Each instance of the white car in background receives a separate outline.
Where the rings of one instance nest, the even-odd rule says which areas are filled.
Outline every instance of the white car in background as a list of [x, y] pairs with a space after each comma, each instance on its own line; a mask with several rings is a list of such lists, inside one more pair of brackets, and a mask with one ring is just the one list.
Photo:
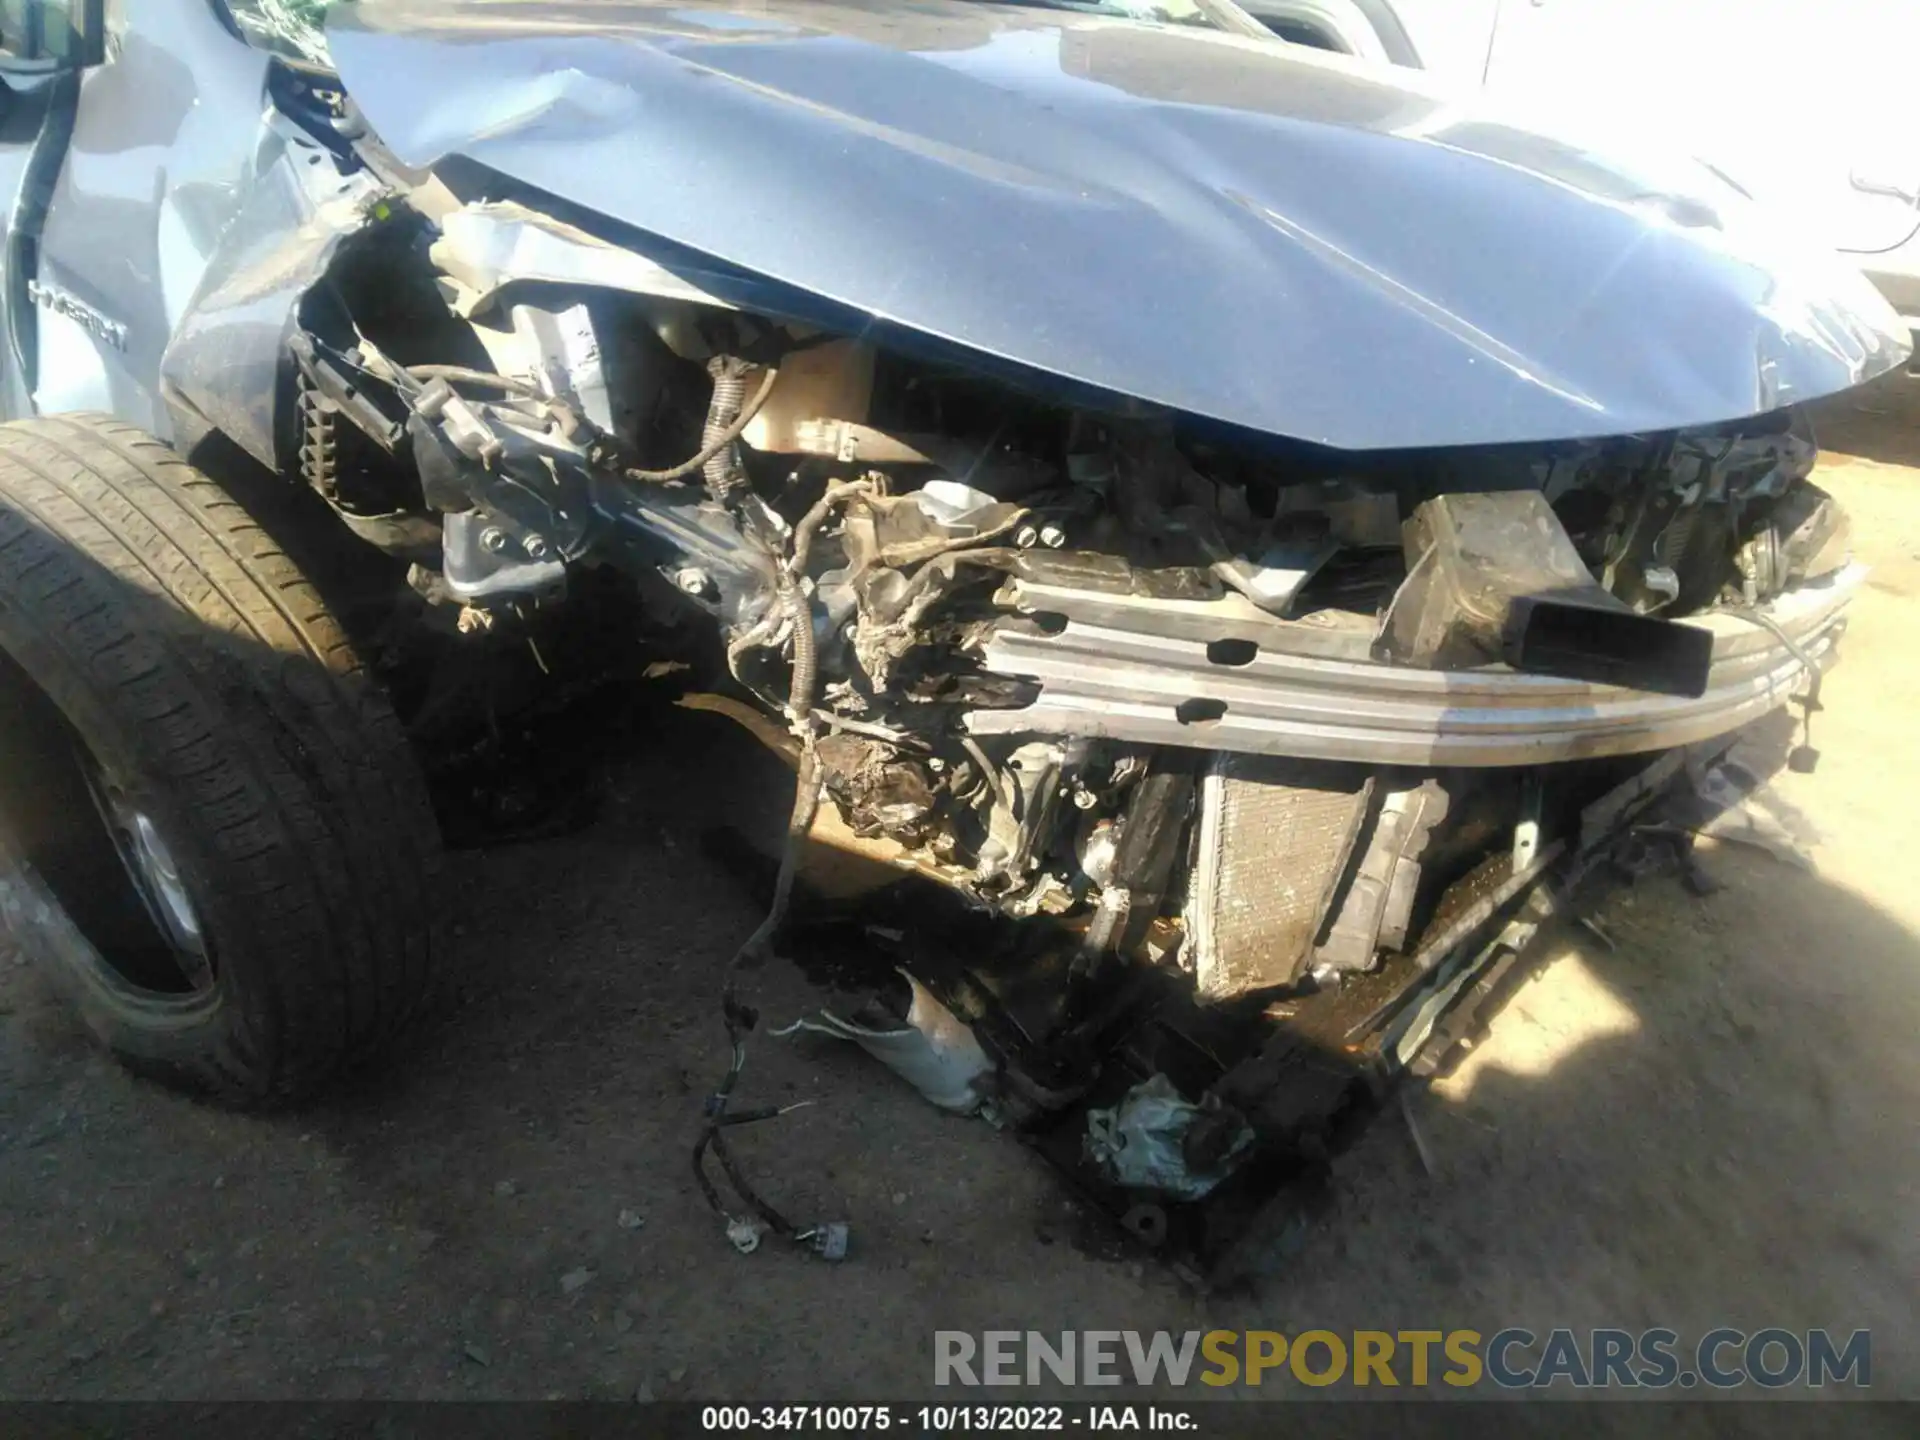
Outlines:
[[1920, 53], [1920, 4], [1912, 0], [1241, 0], [1242, 5], [1285, 39], [1381, 63], [1425, 70], [1443, 84], [1482, 88], [1490, 98], [1566, 124], [1654, 138], [1706, 162], [1754, 197], [1795, 215], [1834, 248], [1852, 256], [1916, 331], [1920, 333], [1920, 125], [1914, 117], [1912, 65]]

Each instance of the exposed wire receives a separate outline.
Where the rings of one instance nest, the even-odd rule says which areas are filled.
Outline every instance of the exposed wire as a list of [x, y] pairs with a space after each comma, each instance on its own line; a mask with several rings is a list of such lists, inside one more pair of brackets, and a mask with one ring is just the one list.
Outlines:
[[814, 746], [807, 744], [802, 751], [794, 801], [773, 900], [763, 921], [731, 957], [722, 992], [722, 1013], [730, 1048], [729, 1067], [705, 1105], [705, 1122], [691, 1158], [696, 1178], [712, 1210], [730, 1220], [726, 1206], [704, 1165], [705, 1156], [711, 1150], [738, 1196], [776, 1233], [797, 1238], [800, 1230], [756, 1192], [730, 1151], [723, 1130], [733, 1125], [773, 1116], [760, 1111], [730, 1113], [730, 1102], [745, 1064], [745, 1036], [756, 1020], [754, 1013], [739, 1001], [738, 990], [739, 972], [758, 962], [786, 916], [801, 850], [811, 826], [821, 792], [821, 779]]
[[[730, 1049], [730, 1065], [705, 1105], [705, 1122], [691, 1156], [696, 1179], [710, 1207], [732, 1227], [737, 1225], [704, 1162], [711, 1152], [736, 1193], [760, 1221], [781, 1236], [802, 1240], [815, 1233], [799, 1229], [755, 1190], [728, 1146], [725, 1132], [730, 1126], [784, 1112], [763, 1110], [735, 1112], [729, 1107], [745, 1063], [745, 1037], [758, 1018], [739, 998], [739, 974], [764, 958], [787, 915], [801, 855], [819, 808], [824, 782], [816, 741], [819, 721], [856, 730], [863, 727], [830, 714], [817, 718], [818, 652], [805, 570], [815, 538], [837, 507], [879, 488], [875, 479], [834, 480], [794, 528], [785, 563], [778, 568], [778, 606], [728, 645], [728, 666], [739, 680], [739, 662], [747, 650], [772, 643], [784, 620], [792, 648], [792, 668], [785, 710], [789, 726], [800, 743], [794, 799], [768, 914], [729, 960], [722, 992], [722, 1011]], [[651, 480], [674, 479], [699, 469], [742, 433], [771, 390], [777, 372], [770, 367], [759, 391], [734, 421], [707, 441], [699, 454], [670, 471], [628, 471], [629, 476]], [[996, 796], [1006, 803], [999, 776], [976, 742], [964, 739]], [[1011, 520], [969, 543], [1000, 534], [1015, 522]]]
[[444, 364], [424, 364], [405, 367], [405, 372], [410, 376], [421, 381], [444, 380], [451, 384], [467, 384], [492, 388], [542, 398], [546, 398], [538, 386], [530, 381], [464, 366]]
[[1818, 761], [1818, 752], [1812, 745], [1812, 715], [1824, 708], [1821, 701], [1822, 671], [1808, 651], [1772, 617], [1755, 607], [1744, 605], [1729, 605], [1723, 607], [1727, 612], [1769, 631], [1804, 669], [1807, 676], [1806, 694], [1801, 698], [1802, 714], [1802, 743], [1789, 758], [1790, 769], [1810, 771]]
[[789, 567], [796, 576], [804, 574], [816, 534], [833, 512], [856, 496], [875, 493], [878, 487], [872, 478], [863, 476], [852, 480], [830, 479], [822, 495], [795, 526], [792, 544], [792, 556]]
[[777, 366], [767, 366], [758, 389], [732, 422], [706, 441], [695, 455], [678, 465], [662, 470], [628, 468], [623, 472], [628, 478], [648, 482], [665, 482], [682, 478], [702, 469], [707, 463], [739, 438], [767, 401], [780, 372]]
[[846, 716], [832, 710], [816, 710], [816, 717], [829, 728], [882, 741], [897, 746], [919, 749], [930, 748], [925, 738], [890, 726]]
[[[731, 1098], [745, 1063], [745, 1036], [757, 1019], [751, 1009], [740, 1002], [738, 988], [740, 972], [762, 961], [789, 908], [800, 857], [819, 805], [823, 784], [815, 740], [813, 711], [818, 675], [811, 609], [800, 577], [791, 565], [783, 574], [780, 599], [792, 626], [793, 666], [786, 711], [801, 744], [794, 799], [772, 900], [766, 916], [729, 961], [722, 993], [722, 1010], [731, 1056], [728, 1070], [706, 1103], [705, 1122], [691, 1159], [702, 1193], [716, 1213], [731, 1221], [722, 1198], [705, 1167], [705, 1155], [711, 1150], [736, 1193], [768, 1227], [785, 1237], [798, 1239], [805, 1234], [755, 1191], [728, 1147], [724, 1129], [746, 1121], [729, 1112]], [[757, 1112], [737, 1112], [741, 1117], [770, 1118]]]
[[1822, 708], [1819, 698], [1822, 676], [1821, 669], [1804, 647], [1772, 617], [1757, 608], [1744, 605], [1729, 605], [1722, 607], [1725, 611], [1769, 631], [1804, 669], [1808, 678], [1808, 688], [1804, 703], [1809, 713]]
[[729, 672], [735, 680], [772, 704], [772, 699], [751, 685], [741, 673], [740, 662], [747, 652], [771, 643], [784, 616], [780, 608], [771, 608], [761, 619], [729, 641], [725, 652]]
[[935, 548], [920, 553], [918, 559], [923, 562], [972, 547], [985, 545], [1006, 535], [1031, 517], [1031, 510], [1022, 508], [1017, 510], [996, 524], [970, 535], [952, 537]]
[[[815, 665], [810, 608], [804, 603], [804, 573], [814, 539], [832, 511], [858, 495], [873, 493], [877, 487], [872, 479], [864, 477], [852, 480], [830, 480], [823, 494], [794, 527], [788, 560], [780, 568], [779, 601], [765, 616], [730, 641], [725, 650], [729, 672], [736, 681], [763, 698], [773, 702], [741, 673], [740, 661], [748, 651], [774, 643], [783, 621], [808, 624], [809, 633], [805, 642], [795, 639], [796, 666], [801, 663], [801, 644], [806, 644], [807, 665]], [[806, 713], [811, 713], [815, 676], [795, 675], [795, 684], [790, 685], [787, 709], [793, 711], [796, 696], [804, 693]]]
[[1436, 1174], [1436, 1166], [1433, 1155], [1416, 1119], [1407, 1086], [1403, 1084], [1399, 1087], [1397, 1096], [1400, 1113], [1416, 1155], [1425, 1174], [1430, 1178]]
[[962, 735], [959, 742], [980, 769], [983, 781], [997, 804], [1009, 812], [1014, 809], [999, 771], [975, 738], [970, 735]]

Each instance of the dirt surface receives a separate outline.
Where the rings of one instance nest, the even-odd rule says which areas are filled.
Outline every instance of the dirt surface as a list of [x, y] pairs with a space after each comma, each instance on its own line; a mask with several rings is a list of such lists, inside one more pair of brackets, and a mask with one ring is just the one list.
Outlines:
[[[1233, 1290], [1200, 1296], [1160, 1268], [1086, 1244], [1050, 1173], [1005, 1135], [936, 1113], [857, 1050], [818, 1040], [756, 1042], [743, 1094], [818, 1102], [739, 1141], [752, 1168], [793, 1215], [851, 1220], [855, 1252], [838, 1268], [775, 1244], [748, 1258], [729, 1249], [693, 1184], [687, 1158], [701, 1100], [726, 1059], [715, 1004], [718, 967], [759, 915], [697, 837], [721, 821], [774, 831], [789, 791], [778, 768], [718, 718], [675, 716], [653, 749], [609, 777], [603, 818], [580, 835], [461, 857], [455, 966], [463, 1002], [406, 1065], [317, 1110], [268, 1120], [221, 1114], [131, 1079], [94, 1052], [26, 966], [0, 954], [0, 1393], [17, 1397], [907, 1397], [930, 1393], [935, 1328], [1473, 1328], [1786, 1326], [1873, 1330], [1874, 1393], [1920, 1397], [1920, 1135], [1920, 869], [1914, 859], [1920, 610], [1920, 384], [1903, 378], [1825, 406], [1826, 482], [1852, 509], [1858, 552], [1874, 565], [1816, 729], [1821, 768], [1778, 785], [1821, 833], [1815, 874], [1728, 845], [1703, 852], [1723, 890], [1699, 900], [1666, 879], [1614, 897], [1599, 914], [1613, 949], [1580, 929], [1545, 941], [1542, 962], [1465, 1068], [1412, 1102], [1437, 1166], [1429, 1177], [1392, 1116], [1338, 1163], [1337, 1205], [1297, 1245], [1255, 1237]], [[770, 1019], [799, 1013], [813, 992], [779, 966], [756, 980]]]

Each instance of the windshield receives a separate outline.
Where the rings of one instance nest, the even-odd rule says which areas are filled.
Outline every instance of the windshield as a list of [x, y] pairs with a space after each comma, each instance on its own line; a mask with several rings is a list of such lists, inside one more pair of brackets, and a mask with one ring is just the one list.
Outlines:
[[[331, 67], [324, 34], [325, 14], [330, 8], [350, 4], [353, 0], [224, 0], [228, 11], [241, 34], [255, 45], [293, 59]], [[1046, 8], [1136, 20], [1150, 23], [1201, 26], [1266, 37], [1266, 32], [1231, 0], [973, 0], [977, 3], [993, 3]]]

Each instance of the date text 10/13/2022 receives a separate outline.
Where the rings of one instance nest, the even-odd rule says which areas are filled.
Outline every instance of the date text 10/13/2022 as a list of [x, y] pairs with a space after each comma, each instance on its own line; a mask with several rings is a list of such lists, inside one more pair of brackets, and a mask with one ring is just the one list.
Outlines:
[[1200, 1428], [1196, 1416], [1188, 1409], [1155, 1405], [1041, 1405], [854, 1405], [706, 1406], [701, 1410], [701, 1429], [719, 1432], [787, 1431], [856, 1433], [899, 1430], [913, 1434], [994, 1432], [1139, 1431], [1194, 1434]]

